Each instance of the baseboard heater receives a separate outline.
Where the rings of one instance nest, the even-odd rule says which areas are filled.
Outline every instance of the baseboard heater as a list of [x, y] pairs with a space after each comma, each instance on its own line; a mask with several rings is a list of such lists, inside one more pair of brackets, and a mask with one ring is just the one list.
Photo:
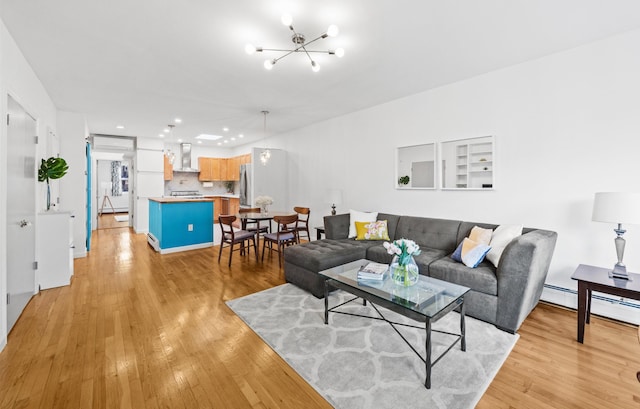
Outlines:
[[[607, 302], [613, 304], [617, 304], [634, 308], [640, 309], [640, 305], [638, 304], [627, 301], [623, 298], [617, 299], [593, 293], [592, 292], [592, 300], [598, 300]], [[571, 294], [577, 296], [577, 291], [575, 290], [548, 284], [544, 284], [544, 288], [557, 291]]]
[[147, 236], [147, 240], [150, 246], [151, 245], [154, 249], [155, 251], [159, 252], [160, 250], [159, 241], [152, 233], [148, 233]]

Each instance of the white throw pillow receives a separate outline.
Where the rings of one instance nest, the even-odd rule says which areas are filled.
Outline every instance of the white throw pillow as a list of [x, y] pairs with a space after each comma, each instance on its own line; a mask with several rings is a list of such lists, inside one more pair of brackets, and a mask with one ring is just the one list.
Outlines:
[[363, 212], [357, 211], [350, 209], [350, 222], [349, 233], [348, 238], [354, 238], [357, 236], [357, 232], [355, 224], [356, 221], [361, 222], [375, 222], [377, 219], [377, 212]]
[[497, 267], [502, 254], [507, 245], [515, 238], [521, 235], [523, 227], [522, 225], [499, 225], [492, 234], [491, 242], [490, 243], [491, 249], [485, 257]]

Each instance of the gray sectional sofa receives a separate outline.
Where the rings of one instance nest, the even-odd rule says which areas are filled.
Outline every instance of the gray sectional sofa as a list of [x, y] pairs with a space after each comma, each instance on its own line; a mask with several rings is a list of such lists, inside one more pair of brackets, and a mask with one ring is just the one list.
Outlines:
[[[497, 268], [487, 260], [474, 269], [453, 260], [450, 256], [462, 240], [467, 237], [474, 226], [495, 229], [498, 225], [449, 220], [378, 213], [377, 220], [387, 220], [389, 236], [391, 240], [402, 238], [414, 240], [421, 248], [421, 254], [414, 257], [422, 274], [468, 287], [472, 290], [465, 297], [465, 308], [468, 315], [489, 322], [506, 331], [515, 333], [539, 300], [558, 236], [554, 231], [525, 228], [522, 235], [510, 242], [502, 254]], [[286, 248], [284, 253], [286, 281], [305, 289], [320, 298], [324, 296], [324, 280], [319, 276], [318, 272], [361, 259], [390, 264], [392, 256], [388, 254], [380, 241], [358, 241], [348, 238], [350, 214], [324, 217], [326, 239], [314, 241]]]

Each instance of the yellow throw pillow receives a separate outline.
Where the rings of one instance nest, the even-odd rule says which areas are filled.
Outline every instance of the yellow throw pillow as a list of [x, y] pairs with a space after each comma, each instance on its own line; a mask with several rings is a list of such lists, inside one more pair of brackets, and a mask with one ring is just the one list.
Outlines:
[[380, 221], [376, 221], [370, 222], [366, 221], [362, 222], [357, 221], [355, 222], [356, 230], [356, 240], [390, 240], [388, 235], [387, 224], [387, 220], [382, 220]]
[[485, 229], [478, 226], [474, 226], [469, 234], [468, 238], [473, 241], [480, 244], [489, 245], [492, 237], [493, 231], [492, 229]]

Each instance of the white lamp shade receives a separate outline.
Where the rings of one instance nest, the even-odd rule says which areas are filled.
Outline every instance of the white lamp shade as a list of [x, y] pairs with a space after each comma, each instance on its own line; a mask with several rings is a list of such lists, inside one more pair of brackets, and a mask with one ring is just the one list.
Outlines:
[[640, 193], [616, 192], [600, 192], [595, 194], [592, 217], [592, 221], [613, 223], [636, 224], [640, 224]]
[[327, 197], [326, 202], [332, 204], [341, 204], [342, 202], [342, 191], [339, 189], [329, 189], [327, 193]]

